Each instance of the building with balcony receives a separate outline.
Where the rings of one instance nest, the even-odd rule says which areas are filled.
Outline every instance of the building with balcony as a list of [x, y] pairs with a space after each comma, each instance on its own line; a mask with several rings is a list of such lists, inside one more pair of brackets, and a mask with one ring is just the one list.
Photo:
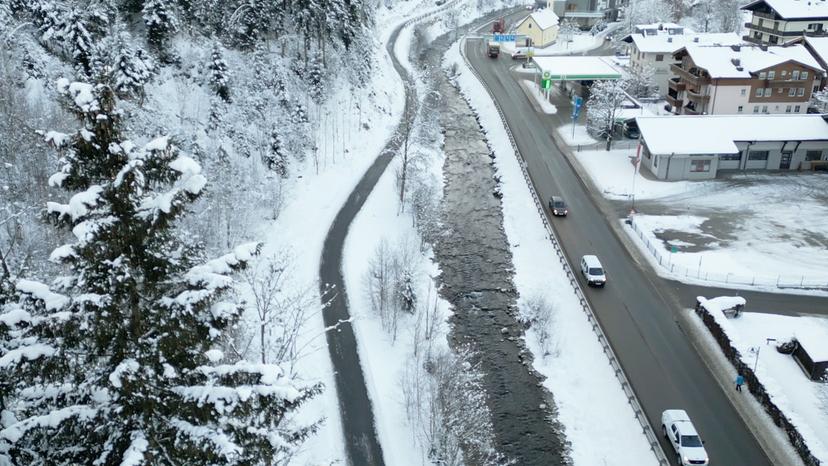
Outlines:
[[822, 67], [803, 45], [795, 44], [783, 47], [747, 46], [709, 46], [689, 45], [680, 49], [673, 54], [674, 63], [669, 66], [673, 76], [668, 81], [666, 98], [674, 113], [687, 115], [759, 113], [766, 114], [802, 114], [807, 112], [809, 101], [815, 88], [819, 88], [824, 75]]
[[823, 36], [828, 32], [828, 1], [822, 0], [754, 0], [742, 7], [742, 10], [750, 11], [752, 15], [751, 21], [745, 24], [748, 33], [742, 39], [752, 43], [770, 45], [780, 45], [794, 38], [805, 35], [812, 36]]
[[554, 12], [561, 18], [572, 22], [581, 28], [587, 29], [590, 28], [605, 17], [605, 12], [608, 8], [607, 2], [596, 0], [550, 0]]
[[630, 67], [632, 71], [652, 67], [654, 74], [655, 94], [664, 98], [668, 96], [669, 81], [677, 76], [672, 71], [670, 65], [674, 63], [673, 54], [682, 47], [693, 44], [704, 45], [735, 45], [743, 43], [741, 39], [736, 33], [696, 33], [679, 25], [670, 23], [660, 23], [647, 25], [636, 25], [633, 32], [621, 40], [629, 44], [628, 49], [630, 57]]
[[725, 115], [636, 117], [640, 132], [641, 154], [641, 165], [659, 179], [671, 181], [713, 179], [720, 172], [754, 170], [808, 170], [828, 163], [828, 124], [822, 115]]

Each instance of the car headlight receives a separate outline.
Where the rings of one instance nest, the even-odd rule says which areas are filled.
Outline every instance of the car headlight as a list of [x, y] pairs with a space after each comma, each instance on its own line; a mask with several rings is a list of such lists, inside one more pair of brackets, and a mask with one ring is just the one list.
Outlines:
[[683, 464], [689, 464], [689, 459], [686, 457], [681, 458], [683, 459]]

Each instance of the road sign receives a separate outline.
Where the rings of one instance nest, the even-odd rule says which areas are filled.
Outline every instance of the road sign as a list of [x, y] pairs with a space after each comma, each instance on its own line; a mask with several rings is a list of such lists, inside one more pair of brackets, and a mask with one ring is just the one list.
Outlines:
[[541, 88], [545, 90], [546, 90], [551, 88], [551, 80], [549, 79], [542, 79], [541, 82]]
[[575, 95], [573, 98], [573, 106], [574, 108], [579, 110], [581, 108], [583, 101], [582, 97]]
[[550, 80], [551, 78], [551, 72], [547, 71], [543, 71], [542, 75], [542, 79], [545, 80]]
[[516, 41], [517, 35], [513, 34], [494, 34], [494, 38], [493, 40], [497, 42], [514, 42]]

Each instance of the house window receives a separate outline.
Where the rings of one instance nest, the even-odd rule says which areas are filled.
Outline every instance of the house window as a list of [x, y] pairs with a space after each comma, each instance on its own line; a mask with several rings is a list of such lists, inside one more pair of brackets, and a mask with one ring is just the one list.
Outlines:
[[748, 156], [748, 160], [757, 160], [759, 161], [768, 160], [769, 155], [769, 151], [765, 150], [766, 151], [750, 151]]
[[530, 28], [532, 28], [532, 24], [530, 23], [528, 23], [528, 28], [532, 29]]
[[653, 156], [653, 167], [656, 168], [658, 167], [658, 164], [659, 156], [655, 156], [654, 158]]
[[756, 97], [763, 97], [764, 92], [764, 88], [757, 88], [756, 91]]
[[740, 161], [741, 159], [741, 155], [742, 154], [739, 153], [735, 154], [723, 154], [719, 155], [719, 160], [722, 161]]
[[746, 89], [744, 88], [742, 88], [740, 92], [741, 97], [742, 96], [746, 96]]
[[758, 21], [758, 26], [760, 27], [764, 26], [763, 25], [764, 20], [760, 18]]
[[781, 70], [781, 77], [784, 78], [786, 76], [787, 72], [786, 70]]
[[738, 106], [737, 111], [738, 113], [742, 113], [743, 111], [743, 106], [739, 105], [741, 106]]
[[759, 106], [754, 106], [753, 109], [753, 113], [758, 113], [759, 111]]
[[660, 62], [663, 61], [664, 57], [663, 54], [656, 54], [655, 59], [656, 62]]
[[804, 92], [805, 88], [804, 87], [800, 87], [797, 92], [797, 96], [804, 96]]
[[794, 80], [798, 80], [799, 78], [799, 71], [797, 70], [793, 70], [795, 71], [792, 71], [791, 79]]
[[806, 71], [802, 71], [800, 75], [800, 79], [803, 80], [807, 80], [808, 76], [808, 72]]
[[805, 161], [816, 161], [821, 160], [822, 156], [822, 151], [820, 150], [807, 150], [805, 156]]
[[785, 113], [791, 113], [792, 107], [792, 105], [787, 105], [785, 111]]
[[796, 92], [796, 88], [790, 87], [792, 88], [789, 88], [788, 96], [791, 96], [789, 97], [795, 96]]
[[772, 89], [770, 88], [765, 88], [764, 95], [767, 97], [772, 97]]
[[794, 109], [794, 110], [795, 113], [799, 113], [800, 111], [801, 106], [800, 105], [796, 105]]
[[772, 80], [775, 79], [775, 71], [769, 71], [767, 77], [768, 80]]
[[765, 80], [766, 78], [766, 73], [764, 72], [760, 72], [759, 75], [759, 79], [761, 80]]
[[762, 106], [762, 113], [768, 113], [768, 107], [769, 106], [766, 105]]
[[691, 160], [690, 172], [710, 172], [710, 164], [711, 166], [710, 160]]

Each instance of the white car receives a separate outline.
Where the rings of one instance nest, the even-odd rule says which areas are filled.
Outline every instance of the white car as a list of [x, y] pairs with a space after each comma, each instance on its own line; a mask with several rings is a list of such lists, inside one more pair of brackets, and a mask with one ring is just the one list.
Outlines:
[[662, 432], [674, 449], [677, 455], [677, 460], [679, 464], [684, 466], [697, 465], [705, 465], [709, 464], [709, 459], [703, 445], [704, 443], [700, 438], [688, 415], [684, 410], [673, 409], [663, 411], [662, 418]]
[[605, 272], [596, 255], [586, 255], [581, 258], [580, 266], [582, 274], [586, 280], [588, 285], [593, 286], [604, 286], [607, 280]]

